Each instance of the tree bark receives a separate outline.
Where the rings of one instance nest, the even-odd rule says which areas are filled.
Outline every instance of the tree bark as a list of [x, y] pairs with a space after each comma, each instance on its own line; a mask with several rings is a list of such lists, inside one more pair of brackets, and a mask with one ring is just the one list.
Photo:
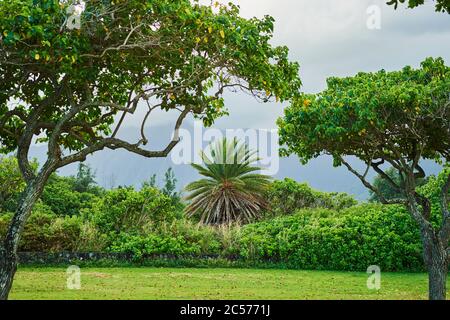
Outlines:
[[2, 246], [0, 243], [0, 300], [7, 300], [11, 289], [13, 280], [17, 269], [17, 251], [22, 232], [28, 218], [29, 217], [36, 202], [39, 198], [47, 181], [50, 174], [54, 171], [55, 167], [51, 162], [47, 162], [37, 176], [28, 182], [27, 186], [22, 196], [22, 200], [10, 224]]
[[429, 300], [446, 300], [446, 286], [448, 270], [448, 255], [446, 247], [434, 233], [426, 232], [422, 232], [422, 238], [424, 250], [424, 260], [428, 271], [429, 285]]
[[15, 256], [10, 256], [4, 247], [0, 247], [0, 300], [7, 300], [8, 296], [11, 289], [14, 276], [17, 269], [17, 260]]

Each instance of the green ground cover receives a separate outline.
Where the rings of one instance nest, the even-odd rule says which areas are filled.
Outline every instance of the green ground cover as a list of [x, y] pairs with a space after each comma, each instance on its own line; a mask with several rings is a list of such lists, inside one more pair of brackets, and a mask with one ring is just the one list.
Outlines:
[[66, 270], [62, 268], [27, 268], [19, 268], [10, 298], [15, 299], [427, 299], [427, 275], [422, 273], [382, 273], [380, 291], [369, 290], [366, 285], [368, 276], [366, 273], [317, 271], [237, 269], [139, 268], [81, 268], [81, 290], [67, 290]]

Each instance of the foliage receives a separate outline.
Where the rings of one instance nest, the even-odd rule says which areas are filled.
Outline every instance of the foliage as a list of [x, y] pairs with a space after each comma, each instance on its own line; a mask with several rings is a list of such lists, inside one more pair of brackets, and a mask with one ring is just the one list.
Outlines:
[[[390, 1], [386, 3], [389, 5], [394, 5], [394, 6], [396, 10], [399, 4], [400, 3], [404, 4], [403, 3], [407, 2], [408, 8], [414, 8], [424, 4], [426, 0], [388, 0]], [[450, 14], [450, 2], [447, 0], [436, 0], [436, 11], [439, 12], [446, 12]]]
[[[101, 221], [97, 224], [95, 220], [87, 220], [80, 216], [68, 217], [59, 217], [53, 214], [43, 205], [39, 204], [26, 228], [20, 248], [21, 251], [55, 252], [65, 251], [80, 252], [111, 252], [131, 254], [135, 262], [143, 262], [146, 257], [156, 254], [178, 257], [192, 256], [198, 258], [202, 256], [231, 257], [253, 265], [258, 262], [260, 266], [283, 265], [287, 268], [303, 269], [340, 270], [364, 271], [369, 265], [375, 264], [381, 266], [383, 270], [402, 271], [415, 271], [422, 270], [420, 238], [417, 227], [403, 207], [374, 204], [354, 206], [340, 211], [325, 209], [302, 209], [291, 215], [246, 225], [242, 227], [216, 228], [205, 226], [200, 226], [182, 218], [149, 227], [146, 232], [139, 232], [134, 228], [125, 228], [119, 232], [111, 230]], [[4, 234], [11, 215], [2, 215], [0, 219], [0, 235]]]
[[[95, 198], [102, 194], [103, 189], [96, 184], [91, 168], [85, 164], [80, 164], [77, 175], [73, 176], [65, 177], [54, 174], [50, 177], [48, 182], [41, 196], [42, 203], [48, 206], [50, 211], [60, 216], [69, 215], [78, 215], [82, 209], [90, 207]], [[16, 211], [21, 194], [25, 187], [25, 182], [21, 174], [16, 158], [12, 157], [4, 157], [0, 158], [0, 211], [9, 212], [14, 212]], [[32, 165], [36, 171], [39, 165], [37, 160], [33, 160]]]
[[305, 183], [299, 183], [294, 180], [287, 178], [283, 180], [274, 181], [270, 186], [266, 193], [265, 197], [270, 204], [270, 212], [274, 215], [292, 214], [299, 209], [306, 208], [325, 208], [338, 210], [338, 211], [352, 206], [357, 204], [357, 201], [351, 196], [345, 193], [331, 193], [321, 192], [313, 189]]
[[95, 177], [95, 173], [93, 172], [91, 167], [83, 163], [79, 163], [78, 170], [74, 184], [73, 188], [75, 192], [84, 193], [90, 193], [97, 194], [99, 193], [99, 189], [96, 182]]
[[250, 222], [256, 218], [267, 205], [263, 195], [269, 184], [270, 177], [256, 173], [260, 168], [252, 165], [257, 159], [255, 151], [249, 150], [247, 143], [240, 143], [235, 139], [229, 140], [225, 138], [215, 142], [215, 144], [211, 143], [209, 153], [202, 152], [201, 157], [205, 165], [191, 164], [205, 178], [189, 184], [185, 189], [190, 193], [186, 198], [190, 202], [185, 211], [190, 215], [199, 215], [201, 223], [217, 225], [224, 224]]
[[[448, 178], [450, 174], [450, 167], [446, 167], [436, 176], [433, 175], [429, 177], [427, 182], [421, 186], [418, 187], [417, 192], [422, 195], [430, 199], [431, 209], [431, 214], [432, 222], [436, 228], [442, 221], [442, 193], [442, 188]], [[447, 196], [450, 198], [450, 190], [448, 190]], [[448, 203], [448, 208], [450, 211], [450, 203]], [[450, 241], [449, 244], [450, 247]]]
[[328, 79], [328, 88], [317, 95], [303, 95], [285, 110], [284, 118], [279, 120], [281, 143], [287, 145], [282, 154], [296, 153], [304, 163], [305, 162], [325, 152], [334, 156], [336, 165], [341, 164], [340, 156], [353, 155], [367, 163], [375, 159], [396, 159], [400, 156], [404, 158], [413, 160], [418, 148], [418, 143], [422, 143], [422, 157], [430, 159], [450, 159], [450, 105], [448, 101], [448, 93], [450, 86], [450, 68], [446, 66], [441, 58], [434, 59], [428, 58], [421, 65], [420, 70], [407, 67], [400, 71], [388, 72], [383, 70], [375, 73], [360, 73], [353, 77]]
[[41, 196], [42, 201], [50, 208], [52, 212], [60, 216], [69, 215], [67, 216], [79, 215], [83, 209], [91, 207], [93, 202], [95, 202], [99, 194], [99, 188], [92, 188], [90, 192], [78, 192], [76, 189], [79, 185], [77, 177], [65, 177], [54, 174], [49, 179], [48, 183]]
[[[38, 202], [30, 218], [30, 222], [25, 226], [22, 240], [20, 244], [19, 250], [26, 252], [51, 252], [96, 250], [101, 248], [104, 243], [101, 236], [94, 230], [95, 236], [89, 235], [87, 231], [89, 227], [82, 221], [80, 217], [60, 217], [53, 214], [49, 208], [40, 202]], [[4, 235], [6, 231], [13, 214], [0, 215], [0, 235]]]
[[220, 236], [214, 228], [205, 226], [201, 226], [183, 218], [179, 218], [175, 220], [162, 222], [148, 226], [146, 232], [140, 234], [137, 232], [126, 230], [113, 237], [107, 250], [112, 252], [132, 254], [135, 261], [140, 261], [145, 257], [158, 254], [165, 255], [179, 256], [190, 255], [203, 255], [220, 254], [223, 247]]
[[[288, 215], [271, 219], [268, 215], [264, 221], [242, 226], [236, 225], [212, 227], [199, 225], [183, 216], [182, 212], [173, 205], [172, 199], [154, 187], [144, 187], [139, 190], [132, 188], [119, 188], [103, 192], [90, 203], [71, 216], [54, 212], [59, 206], [45, 198], [37, 204], [24, 231], [24, 236], [20, 244], [20, 251], [45, 252], [110, 252], [131, 254], [135, 262], [144, 263], [146, 257], [159, 254], [178, 258], [190, 256], [195, 260], [209, 256], [242, 261], [233, 266], [283, 266], [287, 268], [306, 269], [362, 270], [371, 264], [378, 264], [385, 270], [395, 270], [414, 271], [422, 269], [418, 228], [401, 207], [371, 204], [355, 206], [355, 200], [346, 194], [337, 194], [322, 193], [289, 179], [273, 182], [264, 196], [272, 202], [272, 208], [277, 215]], [[437, 177], [430, 177], [429, 182], [417, 190], [432, 200], [433, 211], [440, 212], [440, 189], [445, 181], [445, 171]], [[55, 189], [69, 190], [75, 177], [60, 177], [54, 175], [50, 184]], [[0, 215], [0, 236], [5, 235], [12, 213]], [[80, 207], [76, 197], [71, 199], [69, 193], [66, 200], [74, 206]], [[434, 223], [439, 223], [436, 213]], [[199, 262], [190, 261], [191, 266]]]
[[[181, 211], [184, 209], [184, 205], [182, 201], [181, 192], [177, 191], [177, 179], [173, 170], [170, 166], [166, 171], [164, 175], [163, 185], [160, 189], [163, 194], [171, 198], [173, 206], [174, 206], [176, 211]], [[157, 181], [157, 175], [153, 174], [148, 180], [142, 183], [142, 188], [159, 188]]]
[[[298, 64], [289, 62], [287, 47], [274, 47], [269, 44], [273, 32], [274, 20], [270, 17], [247, 19], [240, 17], [239, 8], [232, 4], [215, 8], [188, 0], [173, 1], [169, 0], [147, 1], [136, 0], [116, 1], [85, 1], [85, 7], [80, 16], [81, 28], [71, 29], [65, 25], [68, 9], [73, 3], [50, 0], [14, 0], [1, 2], [0, 11], [0, 73], [4, 77], [0, 85], [0, 114], [1, 150], [5, 152], [16, 151], [19, 137], [26, 134], [25, 128], [41, 134], [38, 141], [48, 141], [52, 135], [59, 137], [55, 144], [69, 150], [84, 150], [83, 157], [65, 158], [61, 165], [81, 160], [89, 153], [105, 148], [123, 148], [141, 154], [140, 149], [116, 138], [102, 139], [110, 133], [115, 114], [124, 111], [133, 113], [138, 101], [157, 101], [153, 107], [165, 110], [184, 109], [186, 113], [192, 113], [209, 125], [219, 116], [226, 114], [222, 95], [225, 88], [242, 88], [265, 100], [275, 98], [286, 101], [299, 89]], [[9, 111], [8, 106], [11, 99], [22, 102]], [[32, 113], [37, 121], [25, 121]], [[147, 139], [143, 137], [142, 143], [146, 145]]]
[[420, 236], [415, 224], [404, 208], [398, 206], [360, 205], [338, 212], [323, 209], [307, 210], [300, 210], [294, 215], [249, 225], [243, 227], [240, 240], [240, 255], [253, 259], [269, 259], [285, 261], [302, 269], [327, 270], [366, 270], [369, 265], [378, 265], [383, 270], [390, 271], [407, 270], [423, 270]]
[[127, 253], [131, 253], [136, 260], [141, 259], [144, 255], [161, 254], [183, 255], [190, 254], [200, 254], [200, 249], [197, 243], [188, 243], [185, 238], [178, 236], [171, 236], [165, 237], [160, 235], [150, 234], [145, 236], [141, 236], [126, 234], [119, 234], [119, 237], [114, 242], [111, 247], [111, 252]]
[[83, 210], [83, 216], [88, 220], [92, 221], [99, 229], [103, 233], [108, 234], [112, 239], [121, 232], [130, 233], [142, 233], [153, 225], [157, 225], [166, 222], [171, 222], [181, 214], [175, 211], [170, 198], [157, 189], [149, 187], [145, 187], [138, 191], [131, 187], [114, 189], [106, 192], [105, 195], [92, 204], [92, 208]]
[[156, 174], [152, 174], [150, 178], [142, 183], [142, 187], [144, 188], [147, 187], [151, 187], [156, 188], [157, 186], [157, 176]]
[[[356, 206], [340, 211], [325, 209], [302, 209], [291, 215], [246, 225], [240, 228], [235, 227], [225, 230], [220, 230], [206, 226], [202, 227], [183, 219], [178, 219], [171, 223], [165, 223], [144, 233], [123, 230], [113, 237], [94, 223], [83, 220], [79, 217], [58, 217], [44, 211], [34, 213], [26, 230], [21, 246], [21, 251], [39, 251], [48, 252], [71, 251], [79, 252], [88, 251], [114, 252], [131, 254], [135, 262], [143, 262], [146, 257], [159, 254], [173, 257], [200, 256], [233, 257], [242, 261], [259, 262], [261, 266], [273, 264], [299, 269], [340, 270], [365, 271], [368, 266], [375, 264], [387, 271], [416, 271], [423, 270], [420, 238], [417, 226], [402, 207], [394, 205], [390, 206], [373, 204]], [[0, 234], [3, 234], [10, 216], [5, 215], [0, 218]]]
[[[219, 117], [227, 114], [223, 97], [225, 90], [237, 91], [241, 90], [264, 102], [272, 100], [286, 101], [296, 95], [301, 84], [298, 73], [299, 65], [288, 60], [288, 48], [271, 46], [274, 24], [272, 17], [246, 19], [240, 16], [239, 7], [233, 4], [217, 6], [217, 11], [210, 5], [203, 5], [197, 0], [131, 0], [81, 1], [85, 7], [78, 16], [83, 26], [78, 27], [67, 23], [73, 19], [73, 2], [49, 0], [13, 0], [0, 2], [0, 121], [0, 153], [16, 152], [21, 172], [27, 184], [24, 193], [25, 205], [18, 207], [2, 247], [8, 256], [15, 257], [22, 230], [50, 175], [63, 166], [86, 160], [87, 156], [104, 149], [122, 149], [147, 158], [166, 157], [179, 141], [179, 130], [185, 118], [190, 115], [202, 120], [208, 127]], [[154, 109], [177, 112], [172, 139], [160, 150], [150, 150], [145, 147], [149, 142], [144, 129]], [[146, 114], [141, 119], [140, 140], [129, 142], [117, 136], [126, 116], [143, 107]], [[38, 172], [34, 173], [28, 159], [31, 145], [36, 142], [47, 143], [46, 161]], [[3, 270], [0, 285], [0, 299], [7, 299], [14, 276], [16, 261], [11, 259], [9, 270]]]
[[171, 198], [175, 199], [179, 198], [179, 194], [176, 191], [176, 186], [177, 180], [175, 176], [172, 168], [169, 168], [165, 173], [164, 182], [164, 186], [161, 191], [166, 195]]
[[[450, 216], [447, 193], [450, 187], [450, 172], [447, 170], [441, 193], [441, 223], [436, 225], [431, 204], [432, 199], [418, 192], [417, 187], [420, 180], [427, 176], [421, 165], [421, 160], [430, 159], [439, 164], [450, 163], [450, 67], [446, 66], [442, 58], [427, 58], [417, 70], [407, 66], [400, 71], [388, 72], [382, 70], [375, 73], [360, 73], [353, 77], [327, 79], [328, 88], [318, 94], [304, 95], [294, 101], [290, 107], [286, 109], [284, 118], [279, 120], [281, 143], [286, 146], [281, 151], [283, 155], [297, 154], [303, 163], [322, 154], [329, 154], [333, 156], [335, 166], [343, 165], [386, 204], [403, 204], [418, 225], [421, 236], [424, 262], [429, 272], [430, 284], [429, 296], [431, 300], [446, 299], [445, 278], [437, 275], [447, 275], [448, 269], [450, 230]], [[366, 177], [371, 168], [406, 196], [402, 199], [385, 199], [383, 195]], [[365, 171], [359, 172], [346, 160], [346, 156], [354, 156], [367, 165]], [[399, 184], [392, 180], [382, 167], [387, 163], [397, 170], [401, 180]]]

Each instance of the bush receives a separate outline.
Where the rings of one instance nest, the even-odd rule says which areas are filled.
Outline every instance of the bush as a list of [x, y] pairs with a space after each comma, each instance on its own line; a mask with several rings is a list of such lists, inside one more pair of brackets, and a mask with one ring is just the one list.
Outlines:
[[111, 246], [111, 252], [122, 253], [128, 253], [133, 255], [134, 259], [139, 260], [145, 255], [160, 254], [176, 255], [195, 254], [201, 254], [200, 246], [196, 243], [189, 243], [183, 236], [167, 236], [155, 234], [151, 234], [144, 236], [125, 234], [127, 233], [121, 233]]
[[45, 188], [41, 197], [42, 201], [50, 208], [53, 213], [60, 216], [68, 216], [79, 215], [82, 210], [85, 209], [90, 208], [92, 203], [96, 201], [98, 198], [96, 193], [80, 192], [76, 191], [75, 188], [77, 181], [75, 177], [63, 177], [55, 175], [51, 176], [47, 185]]
[[[356, 206], [340, 211], [322, 208], [298, 210], [295, 214], [247, 225], [242, 227], [235, 226], [218, 228], [199, 226], [184, 218], [152, 224], [143, 232], [140, 228], [117, 232], [107, 229], [103, 230], [92, 221], [84, 221], [81, 216], [61, 217], [54, 214], [40, 202], [27, 224], [19, 251], [50, 252], [70, 251], [75, 252], [110, 252], [131, 254], [135, 261], [141, 261], [145, 256], [157, 254], [178, 256], [195, 255], [232, 257], [245, 261], [260, 264], [277, 264], [299, 269], [364, 271], [370, 265], [379, 265], [383, 271], [422, 271], [421, 244], [418, 228], [402, 206], [385, 206], [377, 204], [368, 204]], [[0, 236], [5, 233], [12, 214], [0, 215]]]
[[[32, 251], [37, 252], [44, 252], [71, 251], [76, 249], [77, 241], [79, 237], [81, 221], [76, 218], [59, 218], [53, 214], [49, 213], [46, 207], [42, 208], [42, 204], [38, 206], [30, 217], [24, 229], [18, 250], [28, 252]], [[0, 217], [0, 230], [2, 238], [6, 232], [7, 227], [13, 215], [10, 214]]]
[[[38, 202], [24, 229], [19, 247], [19, 251], [26, 252], [36, 252], [89, 251], [91, 252], [104, 250], [106, 245], [104, 237], [98, 233], [98, 231], [78, 216], [67, 216], [61, 217], [53, 213], [50, 208], [41, 202]], [[13, 214], [5, 214], [0, 216], [0, 238], [4, 237]]]
[[417, 227], [406, 210], [399, 206], [361, 205], [338, 212], [324, 209], [308, 210], [300, 210], [295, 215], [284, 217], [243, 227], [240, 234], [239, 251], [240, 255], [249, 259], [269, 259], [277, 261], [283, 261], [300, 269], [347, 270], [366, 270], [369, 265], [378, 265], [384, 271], [415, 270], [423, 270], [420, 236]]
[[177, 220], [169, 224], [160, 225], [157, 230], [145, 235], [130, 234], [122, 232], [114, 240], [112, 244], [109, 248], [110, 252], [132, 254], [137, 261], [147, 255], [159, 254], [178, 255], [203, 255], [220, 254], [222, 246], [220, 239], [214, 228], [195, 225], [191, 222], [187, 220]]
[[290, 214], [294, 213], [296, 210], [304, 208], [324, 208], [340, 210], [356, 205], [357, 201], [351, 196], [345, 193], [327, 193], [314, 190], [305, 183], [299, 183], [294, 180], [287, 178], [283, 180], [273, 182], [268, 191], [266, 197], [271, 206], [271, 210], [268, 214], [269, 217], [274, 216]]
[[93, 204], [91, 208], [83, 210], [83, 217], [97, 226], [101, 232], [110, 235], [113, 237], [120, 233], [140, 233], [144, 234], [154, 226], [167, 222], [171, 222], [175, 219], [180, 217], [180, 213], [174, 209], [172, 199], [157, 189], [152, 187], [145, 187], [138, 191], [131, 187], [114, 189], [107, 192]]
[[[450, 173], [450, 168], [446, 167], [441, 173], [436, 176], [429, 176], [427, 179], [427, 183], [421, 186], [417, 189], [418, 193], [419, 193], [430, 199], [431, 205], [431, 221], [435, 228], [439, 228], [442, 224], [442, 217], [441, 196], [442, 188], [445, 183], [449, 173]], [[450, 199], [450, 189], [447, 197]], [[448, 208], [450, 211], [450, 202]], [[450, 241], [449, 244], [450, 247]]]

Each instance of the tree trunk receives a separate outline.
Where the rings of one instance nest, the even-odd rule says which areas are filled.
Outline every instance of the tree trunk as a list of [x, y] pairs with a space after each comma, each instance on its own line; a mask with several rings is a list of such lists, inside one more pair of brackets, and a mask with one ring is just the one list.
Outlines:
[[446, 300], [446, 286], [448, 270], [448, 256], [446, 248], [441, 242], [438, 236], [437, 236], [429, 231], [422, 233], [422, 238], [424, 249], [424, 260], [428, 271], [429, 281], [429, 300]]
[[8, 296], [11, 289], [14, 276], [17, 269], [17, 260], [15, 255], [7, 252], [4, 247], [0, 247], [0, 300], [7, 300]]
[[443, 264], [437, 261], [435, 265], [429, 267], [429, 300], [446, 300], [446, 285], [448, 269], [448, 266]]
[[17, 251], [22, 232], [28, 218], [29, 217], [36, 202], [42, 193], [43, 189], [48, 178], [53, 171], [54, 167], [48, 162], [37, 176], [27, 184], [27, 186], [23, 193], [21, 202], [14, 216], [13, 217], [3, 243], [3, 247], [0, 243], [0, 300], [4, 300], [8, 299], [9, 294], [17, 267]]

